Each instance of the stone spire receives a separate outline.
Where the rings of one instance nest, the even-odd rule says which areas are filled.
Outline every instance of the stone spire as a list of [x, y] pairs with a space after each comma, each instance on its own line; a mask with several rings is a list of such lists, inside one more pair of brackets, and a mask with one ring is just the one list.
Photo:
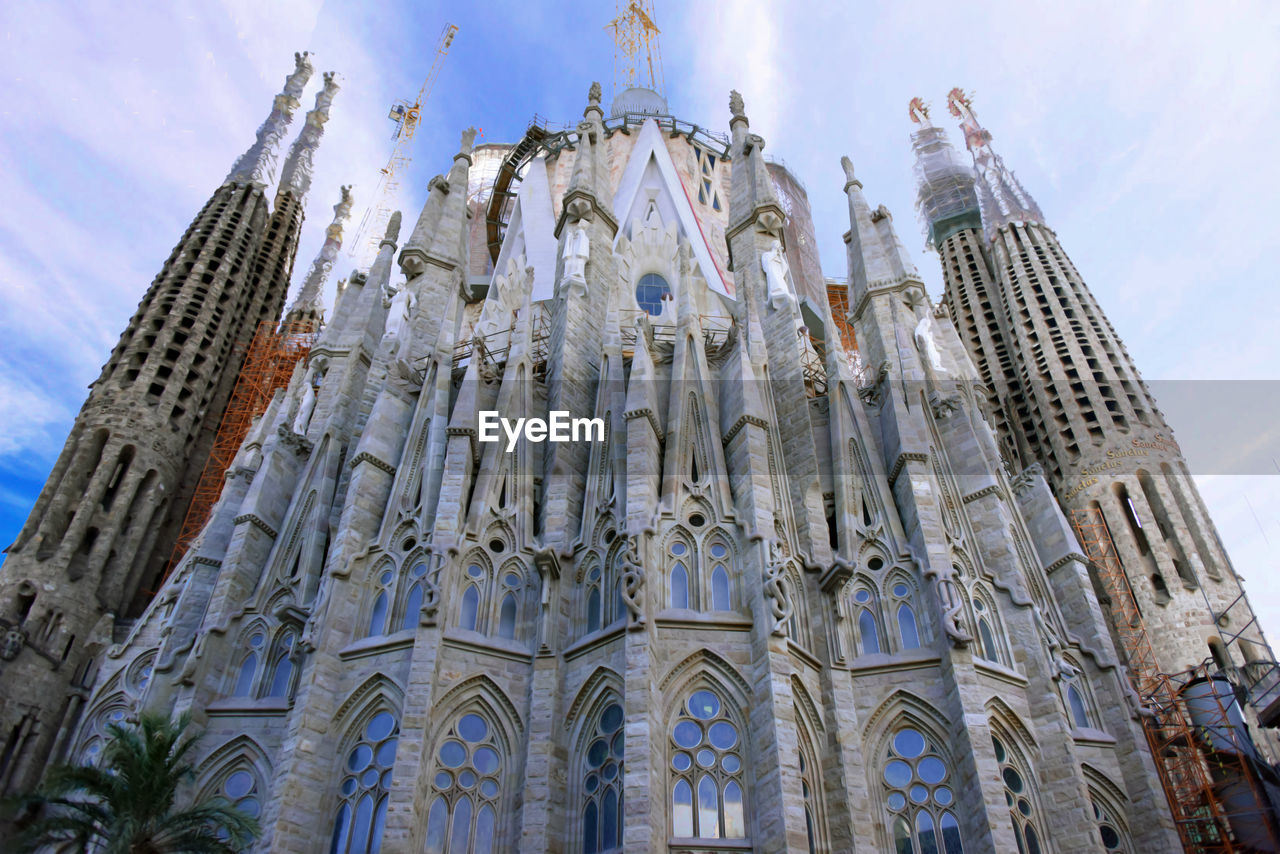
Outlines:
[[925, 230], [925, 235], [929, 245], [938, 249], [951, 236], [964, 229], [981, 229], [981, 219], [973, 169], [952, 146], [945, 131], [931, 123], [927, 106], [917, 97], [910, 102], [909, 113], [912, 121], [919, 126], [911, 133], [911, 144], [915, 156], [914, 173], [917, 185], [916, 209]]
[[307, 52], [295, 53], [295, 70], [288, 76], [281, 92], [275, 96], [273, 108], [268, 117], [258, 129], [255, 142], [235, 162], [224, 183], [248, 183], [265, 186], [274, 179], [278, 148], [299, 104], [299, 98], [313, 71]]
[[328, 120], [332, 101], [340, 87], [335, 72], [324, 72], [324, 87], [317, 93], [314, 108], [307, 114], [304, 128], [292, 145], [282, 171], [279, 192], [290, 192], [299, 199], [303, 198], [310, 188], [313, 170], [313, 159], [323, 133], [323, 126]]
[[343, 227], [350, 214], [353, 201], [351, 193], [351, 186], [341, 186], [341, 199], [334, 207], [334, 218], [326, 230], [326, 238], [288, 313], [287, 320], [297, 320], [307, 318], [318, 319], [322, 313], [321, 292], [342, 245]]
[[429, 195], [416, 224], [400, 255], [399, 263], [406, 276], [411, 279], [421, 274], [430, 261], [451, 269], [461, 263], [460, 249], [462, 232], [467, 217], [466, 196], [469, 169], [472, 163], [471, 153], [477, 133], [476, 128], [470, 127], [462, 132], [459, 150], [448, 174], [435, 176], [428, 183]]
[[615, 233], [617, 227], [610, 212], [606, 157], [603, 152], [604, 135], [603, 126], [603, 111], [599, 103], [599, 83], [593, 83], [589, 91], [588, 104], [583, 113], [584, 118], [577, 128], [577, 152], [569, 185], [563, 199], [562, 214], [555, 233], [560, 237], [564, 224], [594, 219], [597, 212]]
[[961, 88], [953, 88], [948, 96], [948, 105], [951, 113], [958, 118], [965, 136], [966, 146], [972, 155], [978, 178], [977, 192], [988, 240], [1001, 226], [1021, 222], [1044, 223], [1044, 218], [1038, 206], [1025, 190], [1011, 170], [1006, 167], [1002, 158], [990, 148], [991, 134], [981, 126], [971, 108], [971, 101]]

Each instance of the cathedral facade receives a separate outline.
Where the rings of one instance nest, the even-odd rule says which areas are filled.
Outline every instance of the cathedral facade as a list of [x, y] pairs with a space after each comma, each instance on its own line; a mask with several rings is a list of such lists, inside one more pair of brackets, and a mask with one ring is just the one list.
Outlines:
[[[993, 852], [1174, 851], [1182, 845], [1142, 723], [1144, 712], [1064, 506], [1088, 456], [1067, 451], [1090, 435], [1082, 413], [1063, 437], [1045, 415], [1024, 430], [1016, 416], [1033, 401], [993, 365], [1030, 347], [1007, 322], [986, 327], [972, 313], [978, 281], [989, 302], [1010, 293], [987, 259], [1024, 253], [1009, 232], [1043, 244], [1044, 223], [983, 203], [927, 221], [948, 272], [946, 300], [935, 306], [885, 207], [872, 208], [848, 158], [843, 161], [849, 214], [847, 280], [822, 277], [804, 193], [783, 166], [770, 162], [735, 92], [725, 137], [673, 116], [656, 92], [628, 89], [607, 110], [593, 85], [580, 124], [563, 132], [534, 127], [520, 145], [476, 148], [469, 130], [411, 228], [394, 214], [371, 266], [346, 280], [315, 345], [242, 444], [209, 522], [135, 622], [111, 624], [120, 596], [90, 605], [76, 589], [99, 552], [57, 563], [128, 477], [81, 465], [79, 431], [3, 569], [5, 624], [22, 634], [4, 675], [38, 673], [61, 710], [69, 676], [35, 642], [25, 623], [59, 596], [77, 596], [87, 638], [75, 709], [47, 713], [21, 689], [4, 702], [37, 710], [7, 717], [6, 780], [37, 777], [42, 756], [90, 760], [103, 746], [106, 726], [148, 709], [189, 714], [203, 732], [194, 793], [223, 796], [261, 820], [255, 851], [408, 852]], [[1147, 508], [1184, 537], [1146, 543], [1178, 617], [1160, 653], [1172, 665], [1207, 657], [1214, 615], [1182, 592], [1188, 576], [1223, 598], [1239, 586], [1196, 497], [1159, 488]], [[1136, 439], [1171, 437], [1112, 332], [1106, 377]], [[107, 369], [146, 363], [159, 349], [123, 343]], [[263, 193], [263, 183], [231, 178], [214, 200]], [[62, 508], [67, 476], [99, 508]], [[142, 398], [105, 374], [93, 395]], [[1145, 568], [1136, 540], [1125, 540], [1123, 560]], [[1136, 474], [1123, 498], [1147, 495]], [[1110, 484], [1082, 500], [1120, 497]]]

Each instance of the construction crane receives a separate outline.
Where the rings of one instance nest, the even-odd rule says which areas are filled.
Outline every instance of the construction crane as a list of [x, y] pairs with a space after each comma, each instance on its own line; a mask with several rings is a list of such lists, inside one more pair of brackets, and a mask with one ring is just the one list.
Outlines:
[[399, 174], [411, 160], [409, 146], [421, 121], [423, 106], [428, 99], [458, 29], [456, 25], [446, 23], [441, 33], [433, 63], [414, 101], [399, 100], [391, 106], [388, 116], [395, 124], [393, 135], [394, 144], [387, 164], [380, 172], [377, 185], [350, 246], [349, 254], [362, 263], [375, 253], [391, 213], [392, 204], [399, 185]]
[[[605, 28], [612, 28], [616, 45], [614, 58], [615, 72], [615, 95], [620, 91], [630, 87], [643, 86], [664, 95], [664, 84], [658, 36], [661, 32], [654, 21], [652, 0], [617, 0], [617, 15]], [[642, 51], [644, 68], [640, 67]], [[647, 70], [647, 81], [642, 76]]]

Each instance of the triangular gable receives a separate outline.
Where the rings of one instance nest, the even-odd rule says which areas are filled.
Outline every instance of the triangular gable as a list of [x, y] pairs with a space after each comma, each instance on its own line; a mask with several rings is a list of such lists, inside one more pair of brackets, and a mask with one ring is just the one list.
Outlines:
[[613, 213], [620, 226], [616, 240], [629, 233], [631, 221], [643, 222], [650, 205], [651, 190], [657, 190], [652, 196], [665, 223], [675, 222], [693, 250], [694, 258], [704, 278], [712, 290], [732, 299], [724, 279], [711, 254], [687, 193], [664, 142], [663, 133], [657, 122], [650, 117], [642, 126], [626, 167], [614, 195]]
[[553, 212], [545, 158], [540, 156], [531, 161], [521, 182], [499, 255], [494, 267], [494, 276], [506, 274], [508, 262], [524, 253], [528, 264], [534, 267], [534, 279], [532, 285], [532, 302], [554, 297], [557, 244], [554, 234], [555, 218]]

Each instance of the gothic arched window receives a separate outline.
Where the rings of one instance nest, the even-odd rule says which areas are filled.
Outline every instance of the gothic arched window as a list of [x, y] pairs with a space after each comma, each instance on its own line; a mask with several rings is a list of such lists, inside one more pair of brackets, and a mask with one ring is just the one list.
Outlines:
[[857, 625], [860, 655], [875, 654], [883, 652], [875, 611], [876, 606], [874, 594], [866, 588], [858, 588], [853, 595], [855, 606], [858, 610], [856, 619]]
[[377, 580], [377, 592], [366, 628], [365, 637], [375, 637], [386, 633], [391, 605], [391, 588], [394, 578], [393, 570], [388, 566], [379, 572]]
[[1023, 773], [1015, 765], [1014, 759], [999, 738], [993, 736], [992, 740], [1004, 786], [1006, 801], [1010, 811], [1011, 822], [1020, 851], [1026, 854], [1041, 854], [1042, 849], [1039, 840], [1039, 834], [1036, 829], [1032, 793]]
[[1093, 814], [1098, 827], [1100, 838], [1105, 851], [1123, 852], [1127, 854], [1132, 851], [1128, 836], [1120, 822], [1116, 820], [1108, 809], [1095, 796], [1092, 801]]
[[981, 596], [975, 595], [972, 600], [978, 634], [977, 654], [983, 659], [997, 663], [1005, 663], [997, 639], [995, 615]]
[[406, 596], [400, 628], [403, 630], [414, 629], [418, 626], [425, 590], [425, 578], [427, 571], [427, 565], [421, 560], [417, 560], [410, 570], [408, 577], [409, 588]]
[[670, 549], [671, 560], [669, 577], [670, 597], [670, 608], [687, 609], [691, 607], [690, 586], [690, 576], [688, 565], [692, 557], [690, 549], [684, 542], [676, 541], [671, 544]]
[[502, 575], [500, 593], [502, 597], [499, 611], [498, 628], [497, 635], [502, 638], [515, 640], [517, 630], [518, 608], [517, 601], [522, 592], [523, 582], [519, 575], [507, 569]]
[[287, 698], [291, 691], [294, 668], [292, 657], [296, 637], [293, 631], [283, 633], [277, 641], [275, 646], [266, 696], [280, 698]]
[[709, 553], [712, 564], [710, 576], [711, 604], [710, 610], [717, 611], [728, 611], [732, 609], [729, 574], [726, 564], [728, 549], [723, 543], [715, 542], [709, 547]]
[[623, 723], [624, 715], [620, 703], [610, 702], [601, 712], [591, 728], [582, 763], [582, 781], [583, 807], [581, 828], [584, 854], [601, 854], [605, 852], [621, 850], [623, 833], [623, 792], [622, 788], [624, 741]]
[[482, 604], [487, 597], [483, 596], [484, 589], [487, 585], [487, 575], [483, 567], [476, 563], [472, 563], [466, 568], [464, 582], [465, 586], [461, 598], [459, 616], [459, 627], [473, 631], [481, 631], [481, 624]]
[[265, 636], [263, 632], [255, 630], [248, 640], [249, 649], [242, 659], [238, 668], [236, 680], [232, 696], [237, 697], [252, 697], [254, 693], [254, 686], [258, 670], [260, 657], [263, 653], [263, 648], [265, 644]]
[[887, 792], [885, 801], [889, 811], [891, 836], [896, 852], [935, 852], [939, 854], [964, 854], [958, 822], [953, 812], [954, 794], [949, 765], [939, 747], [916, 728], [904, 727], [896, 732], [889, 745], [882, 773], [882, 781]]
[[597, 631], [603, 626], [603, 574], [599, 565], [595, 563], [588, 571], [586, 575], [586, 621], [585, 628], [586, 634]]
[[912, 589], [905, 581], [896, 581], [891, 588], [891, 594], [896, 605], [895, 613], [901, 650], [917, 649], [921, 646], [919, 630], [914, 610], [911, 604]]
[[679, 838], [713, 838], [740, 839], [746, 837], [746, 801], [743, 776], [745, 746], [738, 727], [729, 716], [719, 697], [708, 689], [695, 690], [682, 705], [669, 731], [671, 780], [671, 818], [672, 836]]
[[824, 827], [821, 770], [809, 739], [807, 729], [799, 722], [803, 720], [800, 708], [795, 708], [800, 740], [798, 747], [799, 772], [801, 777], [807, 839], [810, 854], [827, 849], [823, 843], [823, 831]]
[[369, 718], [359, 738], [347, 753], [342, 767], [343, 775], [339, 790], [340, 804], [334, 821], [330, 854], [371, 854], [380, 850], [398, 738], [398, 721], [391, 712], [381, 711]]
[[433, 799], [427, 813], [426, 854], [491, 854], [496, 845], [499, 799], [503, 770], [503, 754], [492, 725], [481, 715], [470, 712], [460, 715], [442, 739], [435, 753], [435, 769], [432, 780]]
[[1070, 716], [1073, 726], [1080, 728], [1088, 728], [1092, 727], [1088, 706], [1081, 688], [1077, 686], [1075, 677], [1066, 677], [1062, 680], [1064, 687], [1064, 694]]
[[[262, 795], [256, 777], [242, 766], [225, 776], [217, 788], [216, 794], [233, 808], [245, 815], [257, 819], [261, 813], [261, 801]], [[217, 836], [225, 842], [229, 837], [225, 829], [220, 829]]]

